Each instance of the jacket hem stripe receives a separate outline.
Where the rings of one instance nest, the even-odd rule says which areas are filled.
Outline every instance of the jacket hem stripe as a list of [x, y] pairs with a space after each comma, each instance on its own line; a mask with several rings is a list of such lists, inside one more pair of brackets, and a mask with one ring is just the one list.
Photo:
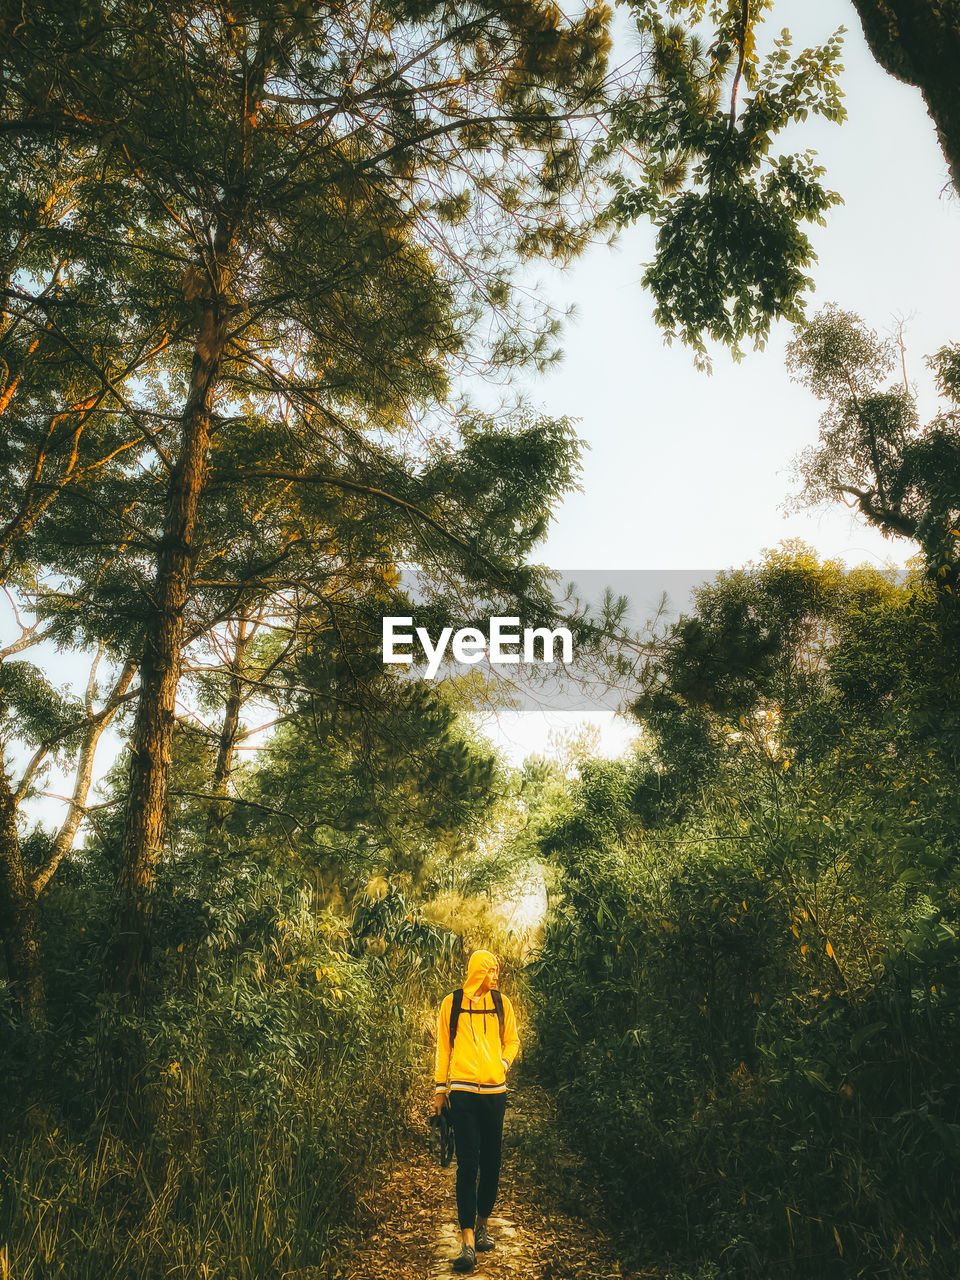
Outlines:
[[498, 1093], [506, 1092], [506, 1081], [496, 1084], [479, 1084], [475, 1082], [461, 1081], [450, 1081], [450, 1091], [464, 1091], [481, 1094]]

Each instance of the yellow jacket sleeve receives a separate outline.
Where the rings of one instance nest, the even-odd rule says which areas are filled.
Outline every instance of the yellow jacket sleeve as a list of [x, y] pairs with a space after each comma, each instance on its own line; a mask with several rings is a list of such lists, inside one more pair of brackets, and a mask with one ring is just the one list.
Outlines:
[[435, 1060], [435, 1083], [437, 1091], [447, 1092], [447, 1083], [449, 1072], [450, 1046], [449, 1034], [450, 1030], [450, 1021], [453, 997], [451, 993], [446, 996], [442, 1002], [438, 1018], [437, 1037]]
[[[504, 1025], [502, 1047], [502, 1059], [505, 1069], [509, 1068], [515, 1059], [520, 1047], [520, 1043], [518, 1035], [514, 1010], [511, 1002], [507, 997], [503, 997], [504, 1015]], [[449, 1026], [449, 1009], [448, 1011], [448, 1028]]]

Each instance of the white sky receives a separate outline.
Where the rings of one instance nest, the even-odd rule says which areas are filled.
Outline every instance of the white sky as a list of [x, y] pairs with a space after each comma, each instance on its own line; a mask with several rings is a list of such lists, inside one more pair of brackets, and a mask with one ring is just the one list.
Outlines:
[[[786, 516], [780, 508], [789, 491], [791, 459], [816, 439], [820, 407], [808, 393], [790, 383], [784, 370], [783, 350], [791, 335], [785, 325], [775, 330], [765, 351], [735, 364], [724, 351], [715, 352], [713, 375], [698, 374], [684, 347], [666, 348], [650, 317], [653, 304], [639, 283], [653, 246], [653, 233], [643, 225], [623, 234], [614, 248], [599, 246], [543, 286], [559, 306], [577, 308], [565, 337], [565, 361], [546, 376], [523, 386], [531, 401], [549, 413], [579, 418], [579, 433], [588, 441], [580, 492], [563, 503], [538, 559], [568, 572], [635, 569], [713, 570], [742, 564], [787, 538], [802, 538], [824, 556], [838, 556], [851, 563], [906, 559], [913, 546], [884, 540], [841, 508]], [[849, 119], [841, 127], [810, 121], [798, 132], [795, 145], [815, 147], [827, 169], [826, 182], [846, 199], [812, 235], [820, 259], [810, 313], [828, 299], [859, 313], [877, 330], [888, 331], [905, 319], [911, 374], [924, 386], [923, 356], [960, 335], [952, 322], [960, 274], [960, 200], [946, 191], [947, 169], [918, 91], [896, 82], [877, 67], [864, 42], [853, 6], [840, 0], [776, 0], [773, 31], [789, 25], [798, 48], [825, 40], [839, 24], [847, 27], [843, 82]], [[514, 760], [548, 748], [548, 733], [588, 720], [601, 727], [603, 752], [617, 755], [637, 730], [605, 712], [503, 712], [485, 726], [493, 740]], [[118, 744], [105, 742], [98, 772], [104, 772]], [[934, 400], [921, 396], [921, 414], [929, 414]], [[50, 801], [49, 822], [57, 821], [60, 806]]]

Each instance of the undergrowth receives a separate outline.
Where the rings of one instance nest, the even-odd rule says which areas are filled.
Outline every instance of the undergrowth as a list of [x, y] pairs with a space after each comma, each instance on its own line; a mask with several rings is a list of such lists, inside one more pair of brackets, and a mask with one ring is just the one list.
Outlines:
[[845, 982], [814, 934], [772, 867], [769, 849], [738, 847], [735, 857], [706, 844], [623, 841], [613, 826], [567, 824], [555, 836], [564, 870], [563, 892], [532, 970], [540, 1075], [556, 1090], [568, 1140], [586, 1159], [621, 1236], [625, 1260], [641, 1267], [656, 1262], [671, 1280], [881, 1277], [900, 1280], [955, 1280], [960, 1253], [960, 1089], [954, 1069], [960, 1047], [960, 967], [949, 948], [889, 957], [872, 982]]
[[[362, 1199], [399, 1139], [407, 1098], [416, 1078], [418, 1012], [441, 985], [455, 947], [434, 931], [430, 961], [381, 929], [382, 946], [370, 944], [371, 932], [323, 911], [301, 881], [273, 870], [241, 863], [219, 871], [216, 888], [171, 870], [158, 897], [153, 997], [136, 1017], [118, 1018], [99, 994], [99, 957], [106, 925], [96, 882], [81, 871], [68, 873], [46, 909], [50, 953], [61, 966], [40, 1080], [28, 1073], [24, 1045], [9, 1037], [0, 1052], [6, 1080], [0, 1153], [0, 1276], [22, 1280], [171, 1280], [267, 1280], [280, 1276], [316, 1280], [329, 1274], [340, 1242], [362, 1215]], [[102, 1082], [105, 1028], [116, 1054], [130, 1050], [123, 1090], [111, 1093]]]

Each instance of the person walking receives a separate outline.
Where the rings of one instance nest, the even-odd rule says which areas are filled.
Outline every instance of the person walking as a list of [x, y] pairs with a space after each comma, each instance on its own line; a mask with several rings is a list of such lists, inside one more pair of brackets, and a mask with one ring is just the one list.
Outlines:
[[496, 1247], [487, 1225], [498, 1190], [506, 1093], [506, 1075], [520, 1048], [512, 1002], [498, 991], [499, 969], [497, 958], [490, 951], [478, 950], [470, 956], [463, 987], [443, 998], [438, 1019], [435, 1076], [435, 1112], [450, 1106], [457, 1160], [456, 1191], [458, 1218], [462, 1239], [461, 1253], [453, 1260], [453, 1270], [462, 1273], [474, 1270], [477, 1253]]

